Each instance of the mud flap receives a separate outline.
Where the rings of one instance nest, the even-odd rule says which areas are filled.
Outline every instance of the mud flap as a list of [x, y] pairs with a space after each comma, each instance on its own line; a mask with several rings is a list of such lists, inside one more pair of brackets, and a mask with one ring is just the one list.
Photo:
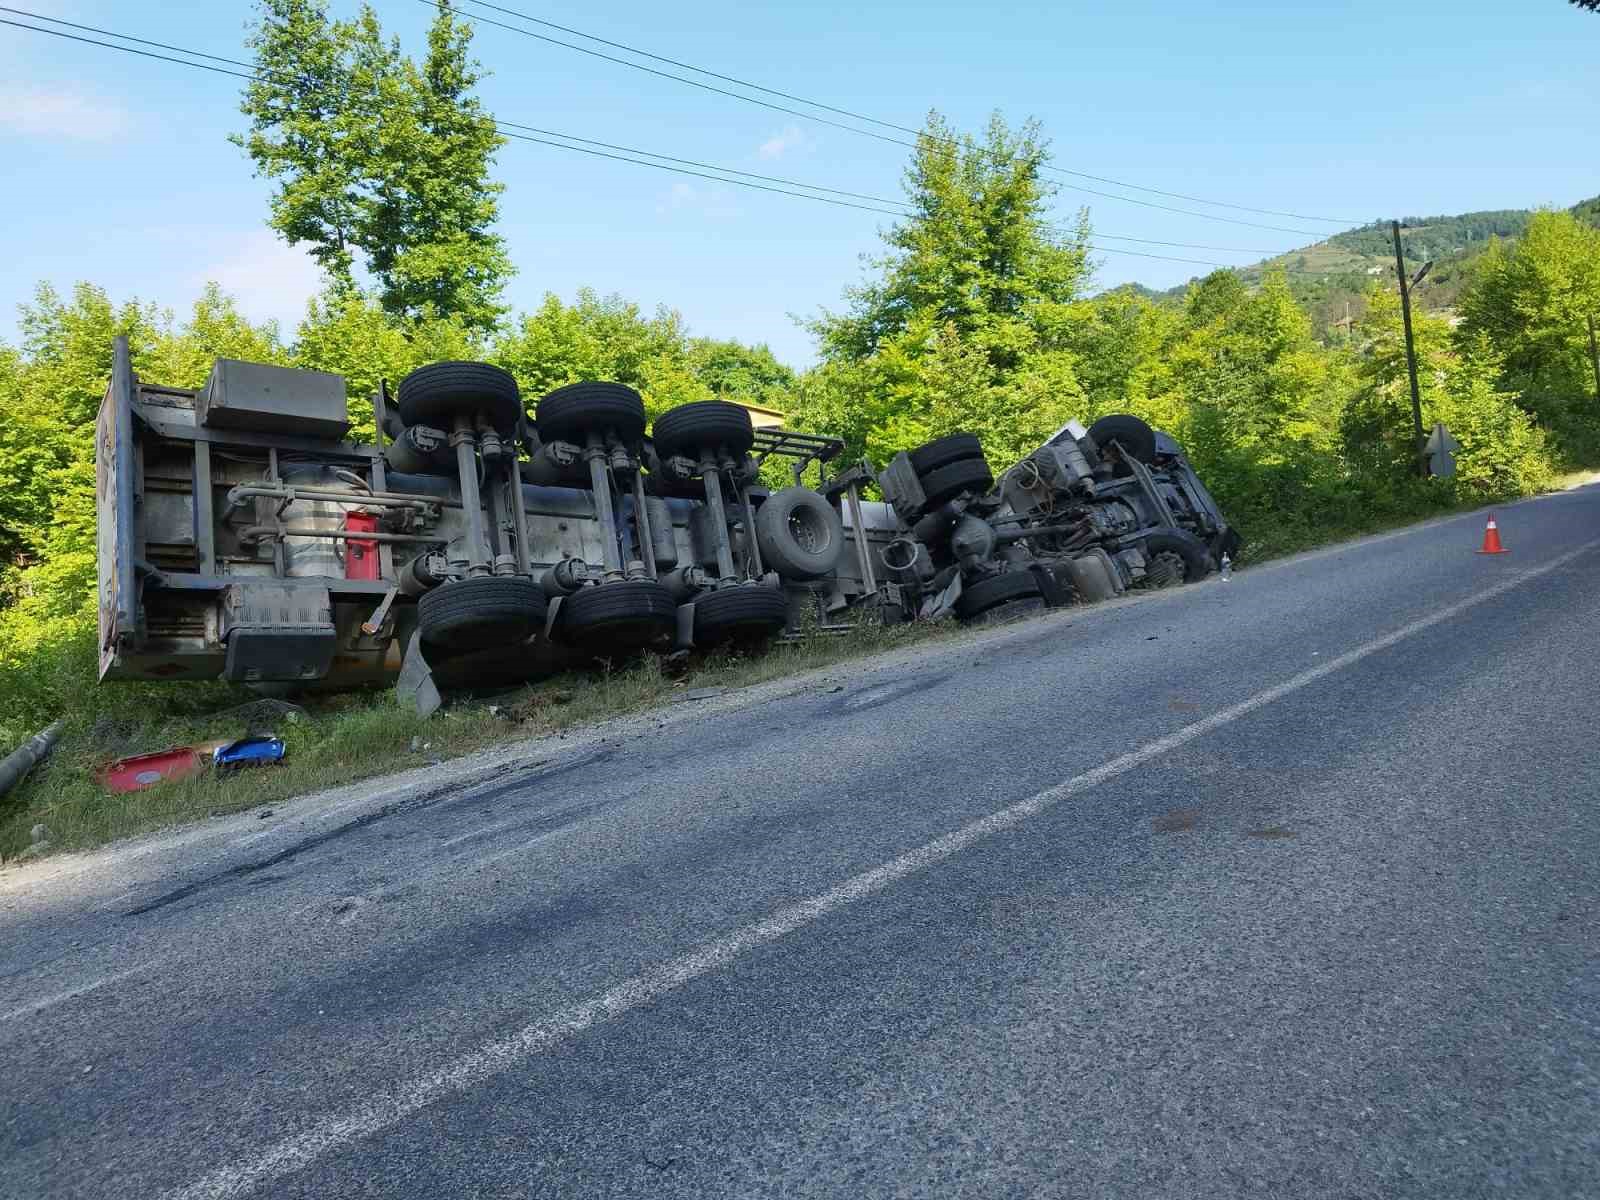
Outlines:
[[418, 715], [425, 718], [433, 714], [442, 705], [442, 698], [433, 679], [431, 668], [423, 656], [421, 636], [413, 635], [407, 648], [396, 684], [397, 695], [404, 701], [413, 704]]

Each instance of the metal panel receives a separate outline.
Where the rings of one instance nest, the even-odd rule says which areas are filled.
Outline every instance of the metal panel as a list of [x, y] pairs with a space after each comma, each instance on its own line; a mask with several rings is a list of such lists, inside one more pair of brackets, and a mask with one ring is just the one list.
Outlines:
[[198, 570], [203, 574], [216, 574], [216, 554], [210, 445], [198, 442], [194, 446], [193, 497], [193, 516]]
[[102, 679], [115, 666], [119, 653], [137, 643], [137, 596], [134, 577], [134, 556], [137, 534], [134, 518], [133, 413], [132, 400], [134, 384], [127, 338], [115, 339], [112, 378], [98, 415], [96, 433], [99, 674]]
[[238, 429], [324, 439], [341, 439], [349, 430], [346, 392], [343, 377], [330, 373], [218, 358], [195, 402], [197, 424], [210, 429]]

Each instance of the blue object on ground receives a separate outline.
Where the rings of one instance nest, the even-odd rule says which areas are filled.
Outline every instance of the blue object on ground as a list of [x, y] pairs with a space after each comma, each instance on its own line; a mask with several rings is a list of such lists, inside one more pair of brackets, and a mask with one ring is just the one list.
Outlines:
[[280, 761], [284, 758], [286, 750], [284, 740], [272, 735], [259, 735], [242, 738], [217, 748], [213, 754], [214, 765], [218, 768], [230, 768], [251, 765], [260, 765]]

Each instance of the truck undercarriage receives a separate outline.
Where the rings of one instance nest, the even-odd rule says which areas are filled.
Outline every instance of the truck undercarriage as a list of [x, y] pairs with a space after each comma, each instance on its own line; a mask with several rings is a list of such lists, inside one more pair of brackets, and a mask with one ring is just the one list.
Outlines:
[[[841, 465], [838, 439], [752, 427], [746, 409], [716, 400], [686, 404], [658, 416], [647, 437], [643, 401], [629, 388], [601, 381], [571, 384], [540, 399], [530, 415], [511, 376], [485, 363], [433, 363], [373, 397], [375, 441], [352, 443], [344, 380], [335, 375], [220, 359], [197, 392], [137, 380], [121, 339], [96, 431], [101, 679], [224, 679], [263, 688], [343, 688], [394, 681], [424, 709], [438, 705], [438, 688], [498, 685], [641, 651], [762, 643], [806, 628], [838, 629], [844, 620], [983, 619], [1201, 577], [1238, 542], [1174, 442], [1130, 417], [1105, 418], [1088, 431], [1071, 425], [995, 481], [976, 439], [960, 433], [899, 456], [880, 472], [864, 461]], [[778, 462], [787, 465], [792, 485], [770, 487]], [[815, 464], [817, 486], [800, 482]]]

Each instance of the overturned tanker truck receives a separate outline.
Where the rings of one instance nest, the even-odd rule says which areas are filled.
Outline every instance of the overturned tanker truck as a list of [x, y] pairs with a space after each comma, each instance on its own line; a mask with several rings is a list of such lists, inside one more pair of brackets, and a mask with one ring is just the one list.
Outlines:
[[[1233, 536], [1175, 446], [1140, 423], [1063, 433], [1002, 476], [998, 490], [974, 438], [957, 434], [899, 456], [880, 474], [865, 462], [840, 465], [841, 440], [752, 426], [747, 409], [712, 399], [661, 413], [649, 432], [640, 395], [618, 383], [576, 382], [542, 397], [529, 415], [512, 376], [483, 362], [427, 365], [373, 396], [374, 442], [352, 442], [345, 381], [338, 375], [220, 359], [198, 391], [147, 384], [135, 376], [122, 338], [96, 428], [101, 679], [224, 679], [265, 689], [344, 688], [392, 681], [424, 711], [439, 704], [439, 689], [507, 684], [647, 649], [666, 651], [841, 630], [853, 619], [893, 621], [949, 615], [979, 620], [1203, 575]], [[786, 463], [794, 484], [774, 490], [763, 480], [765, 463]], [[880, 487], [884, 502], [863, 498], [868, 485]], [[814, 464], [817, 486], [801, 483]]]

